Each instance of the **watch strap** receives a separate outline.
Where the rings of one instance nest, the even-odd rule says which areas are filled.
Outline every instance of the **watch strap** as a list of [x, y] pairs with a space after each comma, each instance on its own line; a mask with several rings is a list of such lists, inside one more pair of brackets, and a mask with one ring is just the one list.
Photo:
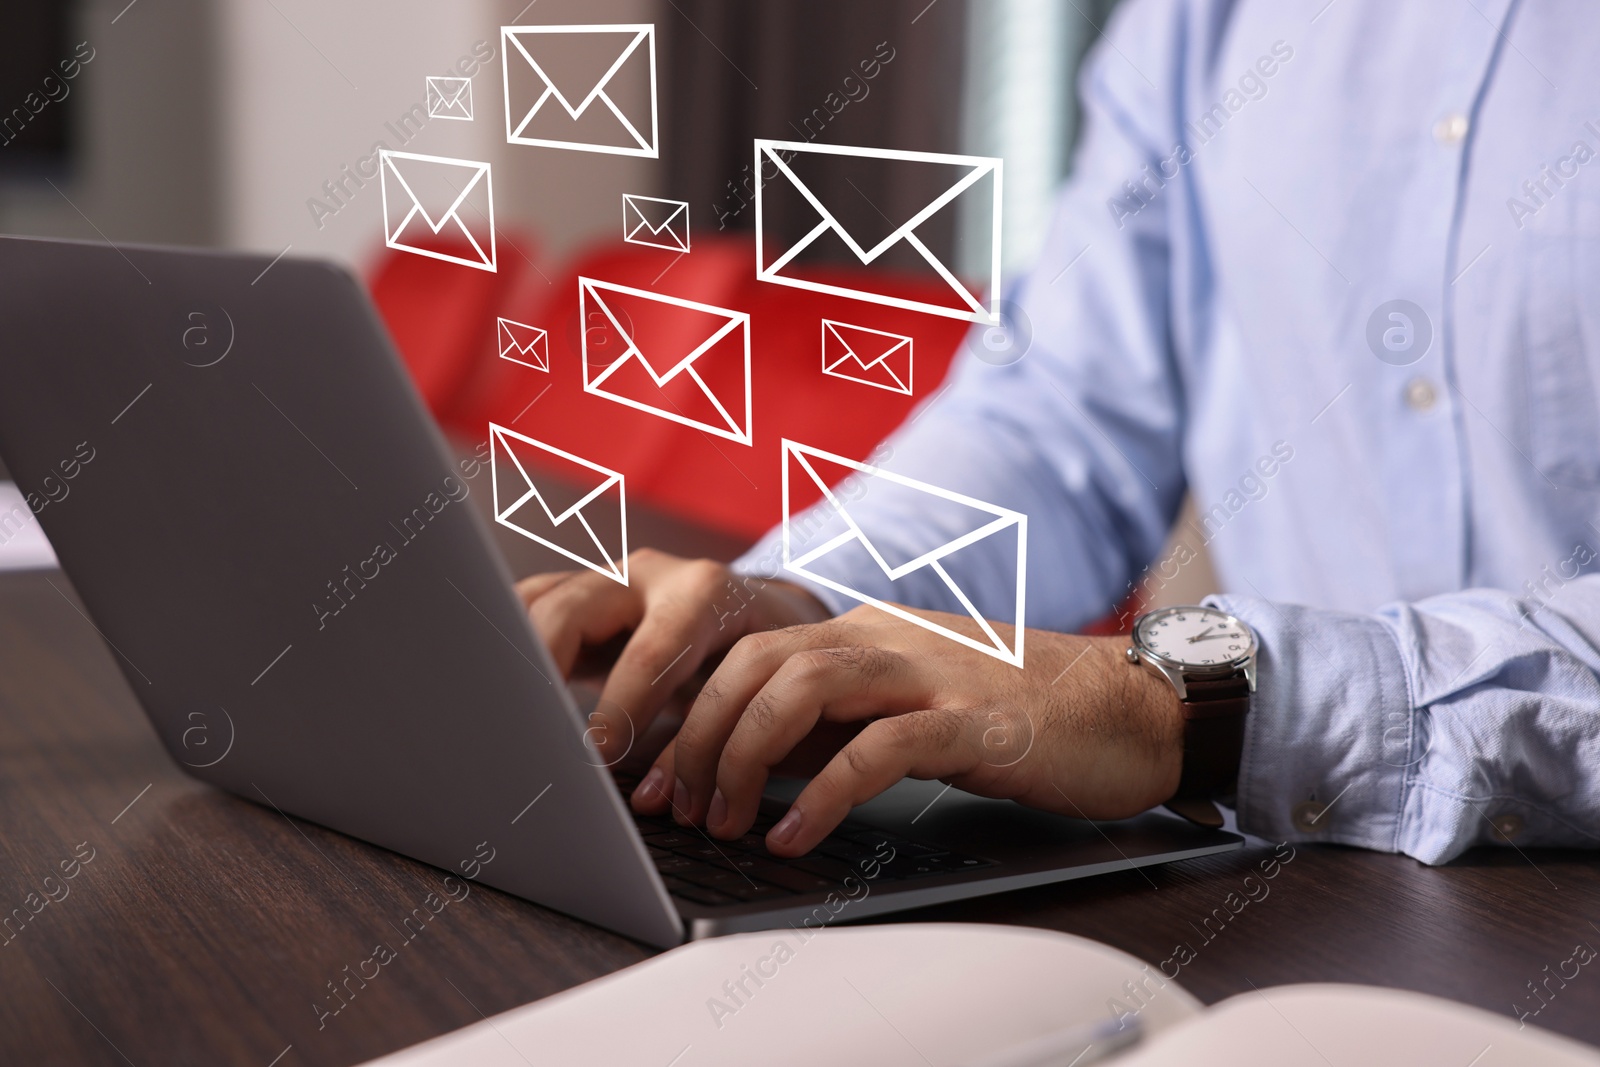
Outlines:
[[1240, 672], [1223, 678], [1205, 679], [1185, 679], [1186, 698], [1181, 702], [1184, 717], [1183, 764], [1176, 800], [1208, 799], [1232, 793], [1236, 788], [1243, 746], [1246, 716], [1250, 705], [1249, 680]]

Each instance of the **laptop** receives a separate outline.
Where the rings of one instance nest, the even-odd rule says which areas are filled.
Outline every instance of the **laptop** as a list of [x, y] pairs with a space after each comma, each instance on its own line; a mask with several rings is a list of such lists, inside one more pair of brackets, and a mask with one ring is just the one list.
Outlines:
[[1108, 824], [1075, 820], [909, 780], [861, 807], [811, 855], [786, 862], [768, 854], [759, 839], [800, 785], [777, 781], [752, 836], [727, 842], [662, 819], [635, 818], [624, 798], [632, 779], [605, 765], [586, 735], [586, 715], [529, 623], [485, 521], [468, 495], [491, 493], [489, 473], [455, 457], [425, 409], [360, 283], [341, 267], [309, 259], [0, 237], [0, 313], [7, 351], [0, 361], [0, 458], [32, 503], [63, 567], [169, 754], [187, 773], [224, 790], [657, 946], [736, 931], [853, 921], [923, 906], [1232, 850], [1244, 839], [1157, 813]]

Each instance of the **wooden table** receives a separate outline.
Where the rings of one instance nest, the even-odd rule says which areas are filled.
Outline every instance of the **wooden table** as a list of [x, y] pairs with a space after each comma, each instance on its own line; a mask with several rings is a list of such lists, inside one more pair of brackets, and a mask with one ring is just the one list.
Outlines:
[[[0, 929], [0, 1064], [297, 1066], [359, 1063], [645, 959], [650, 948], [482, 886], [447, 909], [336, 1016], [320, 1017], [332, 982], [341, 981], [437, 882], [437, 873], [412, 861], [214, 790], [185, 777], [165, 753], [61, 572], [0, 575], [0, 911], [11, 917]], [[1526, 988], [1569, 957], [1577, 941], [1600, 944], [1600, 873], [1592, 853], [1482, 849], [1445, 868], [1427, 868], [1407, 858], [1301, 844], [1260, 901], [1249, 904], [1207, 941], [1200, 927], [1272, 850], [1268, 848], [929, 909], [904, 919], [984, 921], [1045, 927], [1097, 938], [1157, 964], [1185, 941], [1196, 951], [1178, 981], [1206, 1001], [1281, 983], [1332, 980], [1400, 986], [1452, 997], [1510, 1016], [1514, 1005], [1537, 1006]], [[1600, 1044], [1600, 975], [1583, 970], [1532, 1022]], [[637, 542], [728, 557], [739, 546], [656, 516], [636, 518]], [[533, 546], [508, 538], [506, 547], [521, 570], [544, 565]]]

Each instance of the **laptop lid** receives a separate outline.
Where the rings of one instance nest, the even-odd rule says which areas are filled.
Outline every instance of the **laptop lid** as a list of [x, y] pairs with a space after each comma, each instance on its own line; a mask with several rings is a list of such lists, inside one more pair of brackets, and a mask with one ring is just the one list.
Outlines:
[[597, 753], [583, 737], [584, 721], [511, 589], [512, 579], [467, 496], [491, 491], [487, 466], [451, 458], [358, 282], [341, 268], [311, 260], [0, 237], [0, 319], [6, 326], [0, 370], [0, 453], [170, 755], [192, 775], [234, 793], [660, 946], [681, 942], [684, 928]]

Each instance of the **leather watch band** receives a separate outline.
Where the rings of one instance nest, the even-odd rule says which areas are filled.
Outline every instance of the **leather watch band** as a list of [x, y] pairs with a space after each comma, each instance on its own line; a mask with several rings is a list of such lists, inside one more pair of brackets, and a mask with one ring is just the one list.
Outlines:
[[1246, 716], [1250, 703], [1250, 690], [1247, 678], [1242, 672], [1219, 679], [1185, 679], [1186, 699], [1181, 702], [1185, 720], [1183, 746], [1183, 768], [1175, 800], [1208, 799], [1232, 793], [1236, 787], [1243, 746]]

